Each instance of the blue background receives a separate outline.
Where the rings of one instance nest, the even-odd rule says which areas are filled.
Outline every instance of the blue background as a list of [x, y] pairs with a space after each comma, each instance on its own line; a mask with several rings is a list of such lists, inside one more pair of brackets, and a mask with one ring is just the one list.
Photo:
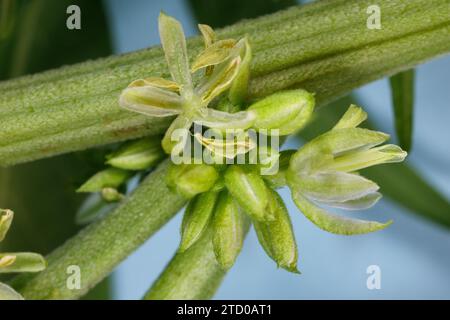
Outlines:
[[[382, 232], [361, 236], [346, 237], [329, 234], [312, 225], [294, 206], [286, 189], [281, 191], [290, 211], [299, 248], [299, 265], [302, 275], [294, 275], [279, 269], [266, 257], [252, 230], [247, 238], [243, 250], [235, 265], [227, 275], [215, 298], [220, 299], [403, 299], [450, 299], [450, 232], [440, 227], [422, 219], [384, 199], [371, 209], [357, 216], [382, 221], [394, 218], [394, 224]], [[417, 69], [415, 125], [413, 151], [407, 161], [422, 172], [432, 184], [450, 199], [450, 149], [448, 120], [450, 116], [449, 95], [450, 71], [450, 57], [444, 57], [421, 66]], [[162, 9], [181, 21], [188, 36], [196, 34], [194, 20], [185, 2], [180, 0], [162, 1], [135, 0], [131, 1], [110, 0], [106, 2], [116, 53], [123, 53], [140, 49], [159, 43], [157, 27], [157, 16]], [[118, 267], [115, 273], [115, 297], [122, 299], [139, 299], [162, 270], [177, 248], [179, 241], [179, 227], [181, 218], [181, 213]], [[393, 127], [389, 87], [387, 80], [383, 79], [355, 91], [364, 107], [384, 131], [392, 133]], [[381, 268], [381, 290], [368, 290], [366, 286], [367, 275], [366, 268], [373, 263]], [[295, 146], [295, 141], [290, 141], [291, 146]]]

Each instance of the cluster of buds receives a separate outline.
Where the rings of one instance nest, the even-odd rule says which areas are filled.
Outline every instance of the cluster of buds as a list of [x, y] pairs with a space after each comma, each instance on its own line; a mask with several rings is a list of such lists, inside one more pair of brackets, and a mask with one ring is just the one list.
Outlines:
[[[0, 274], [5, 273], [39, 272], [46, 268], [46, 260], [40, 255], [35, 253], [23, 252], [10, 252], [6, 253], [0, 253]], [[4, 239], [11, 225], [14, 215], [14, 213], [10, 210], [0, 209], [0, 243]], [[11, 287], [5, 284], [0, 282], [0, 300], [23, 300], [23, 297]]]
[[[286, 186], [290, 188], [294, 201], [303, 214], [320, 228], [329, 232], [348, 235], [378, 231], [390, 224], [341, 217], [327, 212], [321, 205], [351, 210], [368, 208], [375, 204], [381, 196], [375, 183], [359, 175], [356, 171], [378, 164], [403, 161], [407, 153], [394, 145], [379, 146], [388, 139], [388, 135], [357, 127], [368, 116], [361, 108], [352, 105], [332, 130], [321, 135], [297, 150], [274, 150], [251, 136], [250, 131], [263, 132], [272, 139], [292, 134], [303, 128], [312, 117], [315, 103], [313, 94], [301, 89], [277, 92], [256, 102], [249, 103], [247, 94], [250, 75], [251, 49], [248, 38], [218, 40], [210, 26], [198, 25], [204, 41], [204, 48], [189, 67], [185, 38], [181, 25], [173, 18], [161, 13], [159, 20], [160, 36], [171, 78], [147, 78], [134, 81], [122, 92], [118, 103], [125, 109], [155, 117], [176, 116], [162, 140], [161, 149], [172, 156], [192, 147], [183, 140], [181, 147], [173, 140], [178, 129], [191, 134], [191, 139], [211, 154], [213, 161], [170, 162], [166, 179], [168, 186], [188, 200], [182, 223], [179, 251], [183, 253], [200, 242], [201, 237], [210, 237], [218, 264], [224, 269], [230, 269], [242, 248], [244, 238], [249, 226], [253, 225], [260, 243], [267, 254], [280, 267], [292, 272], [297, 272], [297, 247], [289, 213], [275, 189]], [[150, 152], [159, 155], [146, 162], [142, 167], [130, 165], [133, 160], [141, 159], [139, 153], [126, 145], [107, 161], [112, 167], [98, 174], [81, 187], [80, 191], [101, 192], [110, 200], [115, 200], [115, 193], [105, 195], [105, 190], [115, 190], [128, 179], [130, 170], [148, 169], [161, 159], [161, 150]], [[204, 130], [191, 133], [199, 125], [218, 134], [230, 129], [239, 130], [242, 140], [217, 138], [206, 135]], [[242, 155], [245, 159], [256, 160], [243, 163], [229, 161]]]

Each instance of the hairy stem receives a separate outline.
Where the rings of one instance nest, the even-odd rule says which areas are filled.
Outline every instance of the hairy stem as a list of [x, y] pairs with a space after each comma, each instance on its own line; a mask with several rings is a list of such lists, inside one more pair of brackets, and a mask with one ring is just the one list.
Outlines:
[[[247, 21], [223, 29], [218, 32], [220, 37], [236, 37], [248, 35], [254, 52], [250, 97], [257, 98], [281, 89], [300, 87], [316, 92], [319, 104], [324, 104], [370, 81], [397, 73], [450, 51], [450, 18], [448, 14], [449, 5], [447, 0], [415, 0], [405, 1], [381, 0], [377, 1], [382, 13], [382, 28], [378, 30], [367, 29], [367, 6], [374, 4], [369, 0], [328, 0], [291, 8], [278, 13]], [[158, 46], [149, 49], [125, 55], [88, 62], [6, 82], [0, 84], [0, 119], [2, 126], [0, 133], [0, 165], [8, 165], [99, 145], [163, 132], [172, 119], [150, 118], [121, 110], [116, 102], [120, 91], [132, 80], [148, 76], [168, 76], [162, 52]], [[193, 58], [203, 44], [198, 37], [188, 40], [190, 54]]]
[[[16, 277], [12, 283], [22, 294], [27, 299], [74, 299], [80, 297], [112, 271], [116, 265], [130, 254], [180, 210], [185, 203], [185, 200], [168, 189], [165, 182], [167, 163], [165, 162], [154, 172], [149, 175], [123, 204], [103, 219], [88, 226], [48, 256], [48, 268], [37, 275], [25, 275]], [[68, 266], [79, 266], [81, 278], [81, 289], [72, 289], [67, 286], [68, 273]]]

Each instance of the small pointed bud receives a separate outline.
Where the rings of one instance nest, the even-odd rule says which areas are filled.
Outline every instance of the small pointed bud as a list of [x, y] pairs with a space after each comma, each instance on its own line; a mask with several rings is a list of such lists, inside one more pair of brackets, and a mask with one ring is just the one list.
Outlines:
[[164, 157], [164, 153], [161, 147], [161, 143], [159, 139], [149, 138], [145, 138], [125, 144], [113, 153], [107, 156], [107, 164], [120, 169], [131, 170], [145, 170], [155, 165]]
[[119, 202], [106, 202], [100, 193], [90, 193], [86, 198], [78, 210], [75, 216], [75, 223], [78, 225], [83, 225], [88, 224], [101, 218], [116, 208]]
[[300, 273], [297, 269], [297, 262], [298, 258], [297, 247], [289, 214], [283, 201], [279, 195], [274, 191], [270, 190], [269, 208], [272, 212], [274, 217], [272, 221], [261, 222], [257, 221], [253, 222], [259, 241], [268, 255], [276, 262], [278, 266], [295, 273]]
[[213, 191], [209, 191], [198, 195], [190, 201], [185, 211], [183, 218], [181, 232], [181, 241], [179, 249], [180, 252], [184, 252], [200, 238], [209, 223], [213, 213], [218, 195], [218, 192]]
[[268, 200], [268, 188], [264, 181], [258, 173], [243, 167], [236, 165], [231, 165], [224, 174], [224, 178], [226, 187], [246, 213], [250, 215], [252, 219], [259, 221], [266, 221], [271, 219], [271, 213], [267, 210]]
[[184, 164], [176, 165], [171, 163], [169, 167], [166, 179], [168, 186], [183, 196], [189, 199], [200, 193], [210, 190], [215, 184], [219, 176], [217, 171], [214, 166], [203, 164]]
[[125, 196], [116, 189], [114, 188], [106, 187], [108, 188], [103, 188], [101, 192], [102, 198], [107, 202], [117, 202], [123, 200]]
[[367, 113], [361, 108], [357, 106], [352, 104], [334, 127], [333, 126], [333, 130], [338, 129], [351, 128], [355, 128], [361, 123], [367, 119]]
[[24, 300], [24, 298], [12, 288], [9, 286], [5, 284], [0, 282], [0, 300]]
[[232, 196], [228, 192], [224, 191], [219, 195], [219, 199], [214, 213], [213, 222], [213, 246], [217, 261], [224, 270], [231, 268], [240, 252], [243, 244], [243, 241], [246, 228], [245, 223], [245, 218], [239, 209]]
[[6, 209], [0, 209], [0, 242], [4, 239], [11, 225], [14, 215], [13, 211]]
[[254, 124], [254, 128], [259, 130], [262, 129], [278, 129], [280, 135], [289, 135], [303, 128], [311, 118], [314, 108], [315, 102], [314, 95], [304, 90], [290, 90], [273, 94], [251, 105], [248, 110], [256, 113], [256, 120]]
[[99, 172], [93, 176], [78, 189], [77, 192], [101, 192], [105, 188], [117, 188], [125, 182], [131, 177], [132, 173], [128, 171], [116, 168], [109, 168]]
[[41, 255], [35, 253], [22, 252], [18, 253], [0, 253], [0, 263], [4, 260], [3, 265], [0, 264], [0, 269], [0, 273], [21, 272], [38, 272], [43, 270], [46, 268], [47, 264], [45, 260]]

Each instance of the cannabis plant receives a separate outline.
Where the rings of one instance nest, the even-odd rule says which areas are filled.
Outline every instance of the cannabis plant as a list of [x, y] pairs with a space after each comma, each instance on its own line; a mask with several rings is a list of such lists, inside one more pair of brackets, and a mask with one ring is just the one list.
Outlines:
[[[288, 136], [302, 134], [304, 128], [311, 123], [318, 108], [357, 87], [375, 79], [396, 74], [426, 60], [449, 51], [449, 16], [441, 13], [449, 8], [446, 0], [378, 1], [385, 15], [390, 17], [380, 30], [367, 30], [366, 11], [371, 1], [349, 1], [329, 0], [292, 8], [269, 16], [243, 22], [217, 31], [205, 24], [199, 24], [200, 37], [186, 40], [181, 24], [174, 18], [161, 12], [158, 25], [162, 47], [80, 64], [6, 82], [0, 85], [1, 153], [0, 164], [6, 166], [110, 143], [101, 169], [78, 187], [78, 193], [87, 195], [76, 216], [76, 222], [84, 228], [47, 257], [48, 267], [36, 275], [23, 275], [13, 278], [5, 289], [29, 299], [72, 299], [81, 297], [106, 276], [125, 258], [184, 207], [180, 245], [173, 259], [145, 295], [145, 299], [194, 299], [211, 297], [240, 253], [248, 230], [253, 228], [261, 246], [277, 266], [294, 273], [299, 273], [297, 246], [290, 216], [297, 213], [288, 211], [277, 190], [287, 186], [298, 209], [311, 223], [324, 231], [342, 235], [364, 234], [384, 229], [392, 223], [348, 218], [332, 212], [333, 208], [358, 211], [372, 207], [382, 196], [383, 188], [364, 175], [364, 169], [382, 164], [401, 162], [407, 157], [411, 133], [401, 120], [396, 124], [402, 147], [386, 143], [390, 137], [383, 132], [361, 127], [368, 114], [360, 107], [351, 103], [327, 131], [317, 134], [296, 150], [279, 148]], [[81, 271], [81, 285], [75, 290], [67, 285], [67, 268], [74, 265]], [[403, 116], [412, 106], [397, 96], [395, 113]], [[393, 88], [401, 86], [411, 78], [401, 74], [392, 78]], [[381, 166], [379, 172], [387, 172], [389, 166]]]

